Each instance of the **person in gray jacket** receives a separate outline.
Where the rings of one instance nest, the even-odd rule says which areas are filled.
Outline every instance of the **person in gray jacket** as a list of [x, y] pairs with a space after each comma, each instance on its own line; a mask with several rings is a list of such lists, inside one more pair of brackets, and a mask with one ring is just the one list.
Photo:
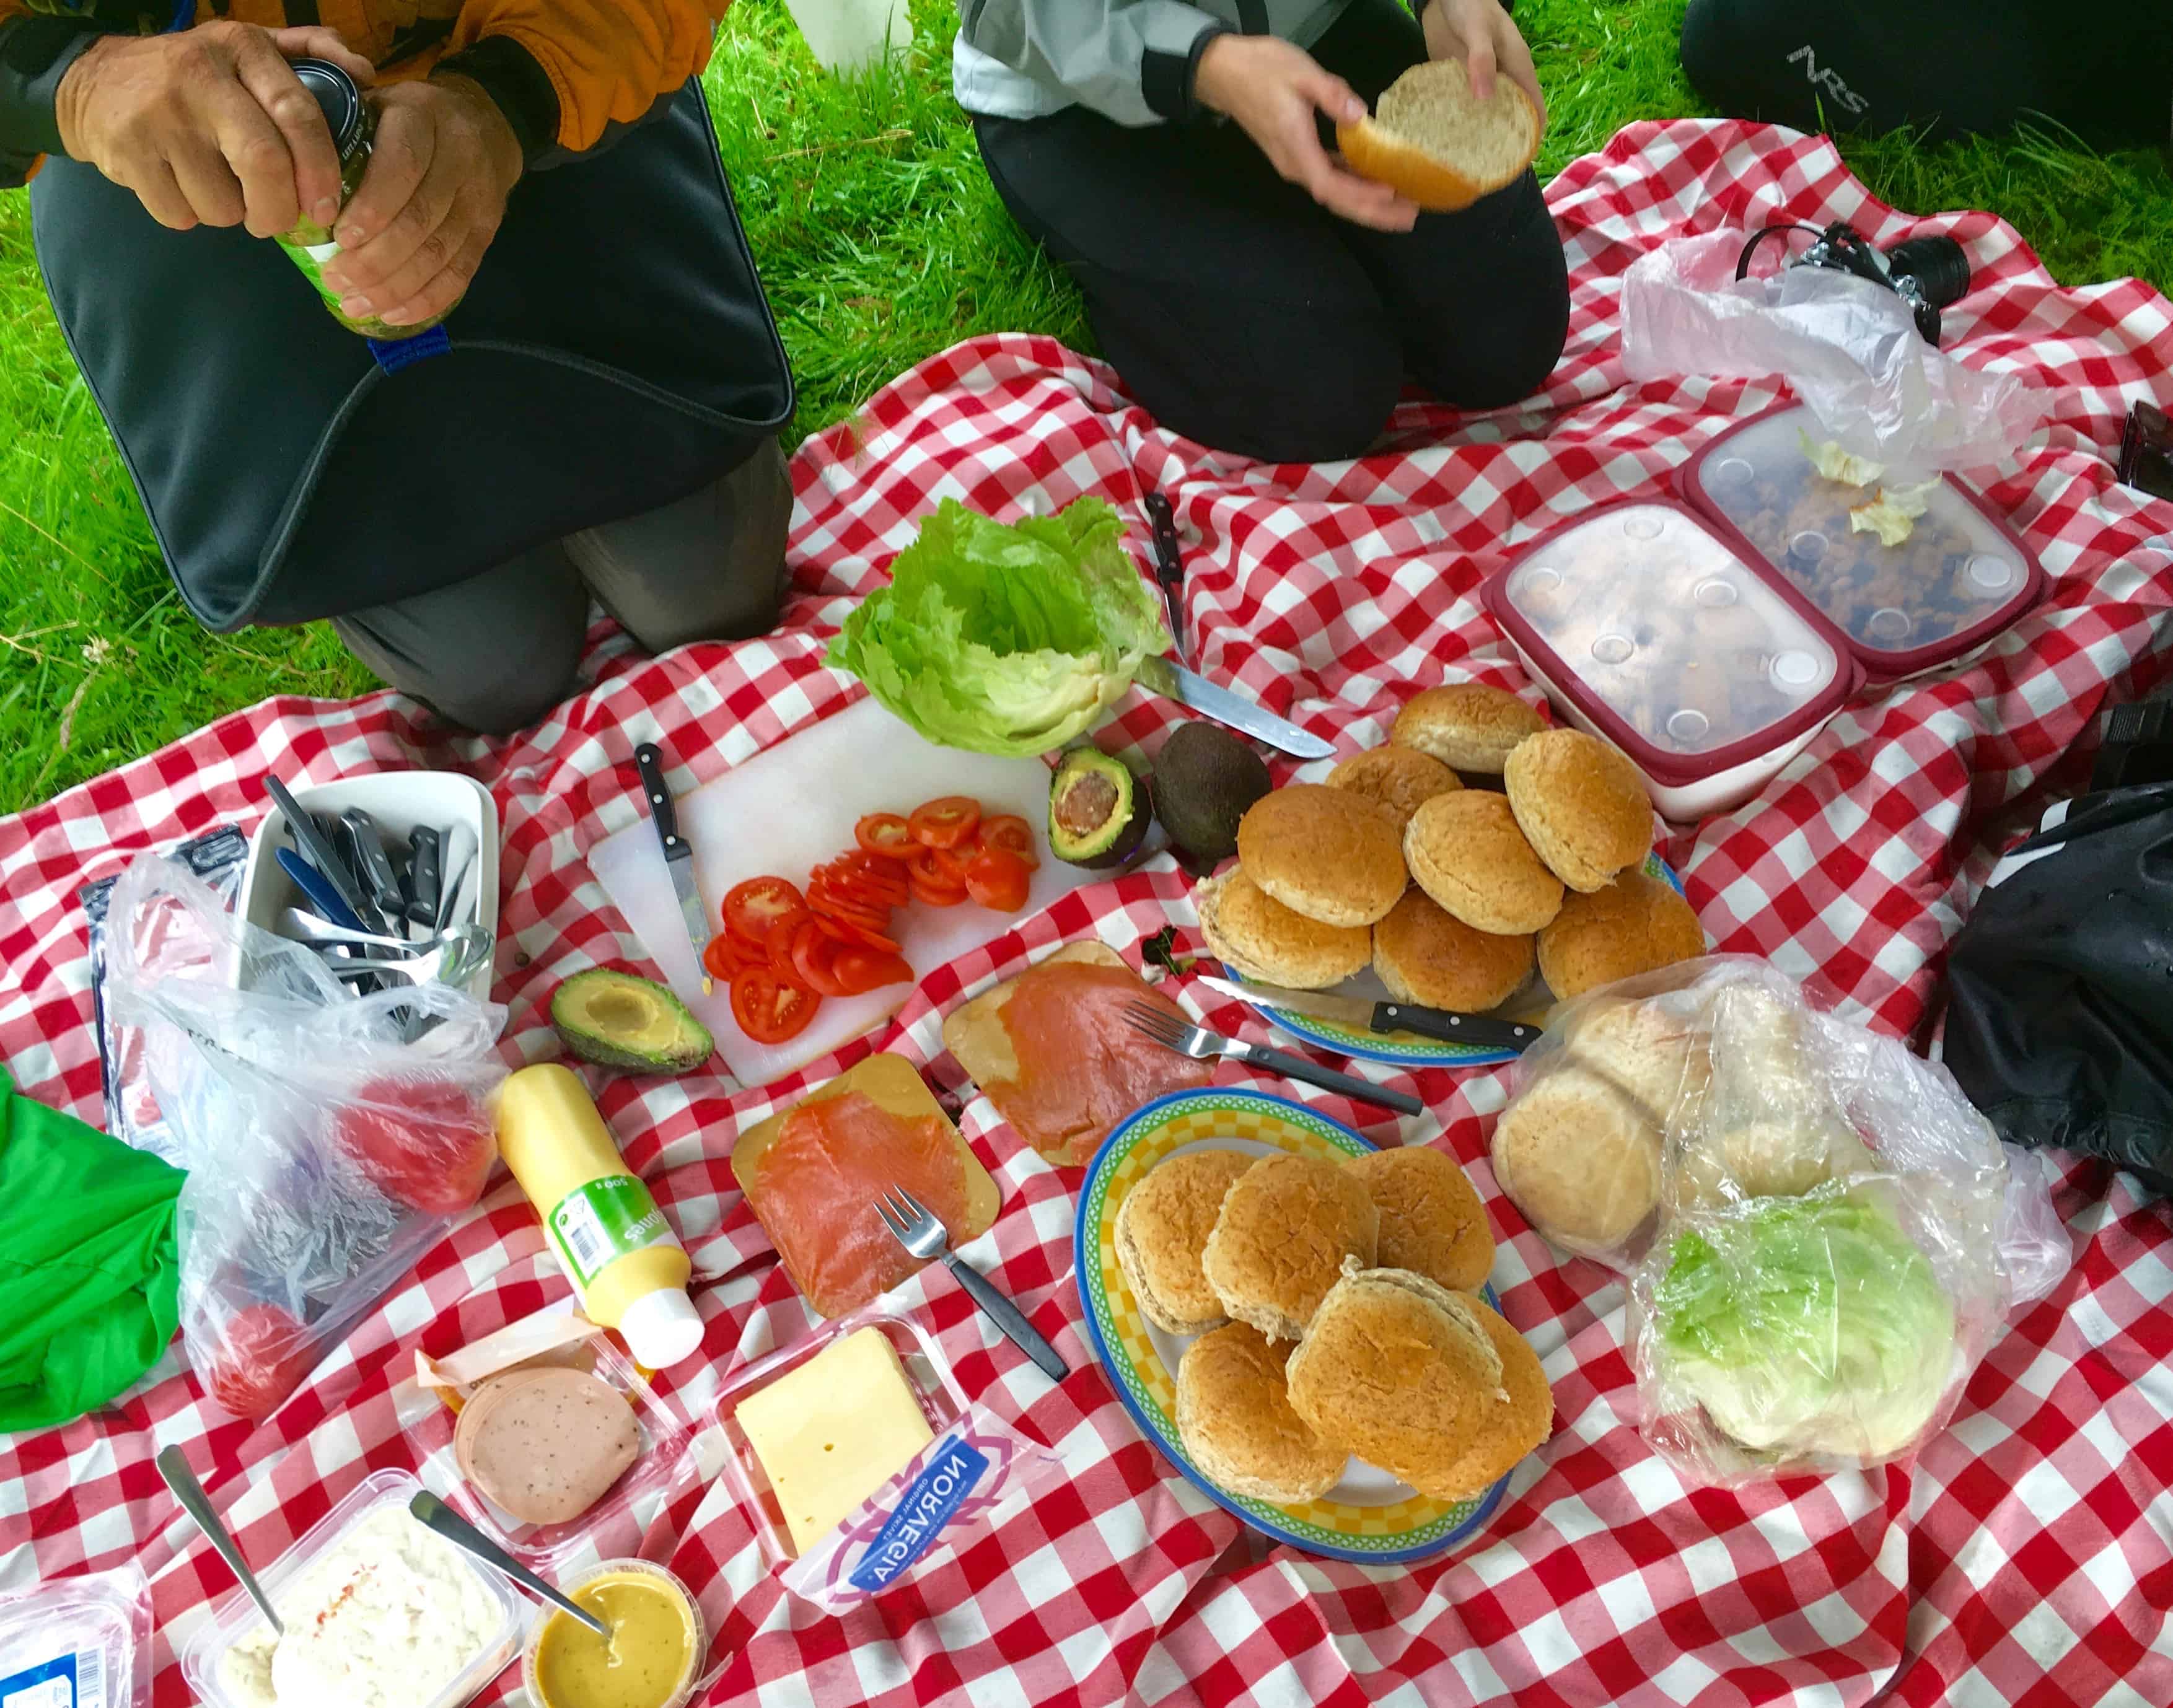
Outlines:
[[1095, 336], [1130, 392], [1162, 424], [1204, 445], [1271, 461], [1316, 462], [1358, 456], [1379, 434], [1408, 380], [1459, 409], [1500, 409], [1539, 389], [1561, 355], [1569, 317], [1566, 263], [1558, 236], [1532, 173], [1459, 213], [1424, 213], [1388, 186], [1357, 177], [1334, 154], [1332, 122], [1358, 118], [1403, 70], [1429, 59], [1460, 59], [1482, 97], [1498, 75], [1514, 78], [1545, 111], [1529, 51], [1502, 0], [1425, 0], [1416, 18], [1393, 0], [962, 0], [952, 76], [995, 186], [1012, 215], [1080, 283]]

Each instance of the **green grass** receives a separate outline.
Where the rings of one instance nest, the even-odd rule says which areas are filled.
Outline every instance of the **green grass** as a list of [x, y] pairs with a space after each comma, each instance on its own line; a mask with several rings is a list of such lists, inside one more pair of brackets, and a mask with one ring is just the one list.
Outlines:
[[[903, 63], [865, 81], [838, 84], [814, 67], [780, 0], [737, 0], [720, 39], [709, 82], [728, 167], [800, 383], [799, 434], [839, 420], [893, 374], [965, 336], [1007, 328], [1043, 331], [1091, 348], [1075, 296], [1012, 228], [982, 174], [969, 128], [948, 95], [952, 9], [941, 0], [914, 0], [919, 42]], [[23, 807], [270, 693], [348, 696], [370, 685], [323, 625], [215, 638], [200, 631], [171, 592], [123, 469], [61, 341], [35, 272], [26, 195], [0, 192], [0, 811]], [[2063, 282], [2089, 282], [2132, 273], [2173, 287], [2173, 181], [2156, 154], [2096, 156], [2049, 133], [1926, 148], [1897, 138], [1846, 144], [1845, 157], [1879, 197], [1911, 211], [1985, 207], [2014, 222]], [[1523, 0], [1518, 8], [1551, 105], [1542, 174], [1601, 145], [1626, 121], [1700, 111], [1674, 59], [1682, 0]]]

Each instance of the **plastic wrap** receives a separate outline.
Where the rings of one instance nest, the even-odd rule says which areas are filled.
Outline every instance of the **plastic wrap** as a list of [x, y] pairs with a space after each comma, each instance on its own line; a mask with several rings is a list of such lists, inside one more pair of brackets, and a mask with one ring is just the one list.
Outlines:
[[479, 1197], [496, 1156], [486, 1100], [504, 1073], [493, 1049], [506, 1011], [442, 985], [404, 986], [358, 999], [329, 974], [315, 953], [234, 919], [211, 888], [172, 863], [148, 856], [132, 864], [114, 890], [109, 915], [110, 1007], [117, 1024], [142, 1028], [144, 1070], [187, 1180], [179, 1203], [181, 1332], [189, 1360], [218, 1404], [254, 1421], [269, 1414], [356, 1317]]
[[1896, 478], [1994, 463], [2011, 455], [2037, 426], [2050, 400], [2024, 377], [1972, 369], [1923, 342], [1907, 304], [1890, 289], [1848, 273], [1810, 267], [1781, 267], [1738, 282], [1734, 271], [1748, 234], [1729, 230], [1680, 238], [1646, 254], [1627, 269], [1622, 301], [1624, 366], [1631, 378], [1642, 381], [1687, 377], [1785, 378], [1832, 438], [1851, 454], [1872, 460]]
[[1629, 1277], [1628, 1334], [1646, 1440], [1693, 1481], [1723, 1483], [1905, 1459], [1947, 1421], [1965, 1379], [2014, 1307], [2051, 1292], [2069, 1265], [2069, 1248], [2041, 1168], [2001, 1143], [1944, 1070], [1892, 1040], [1819, 1010], [1793, 982], [1758, 960], [1712, 956], [1610, 986], [1563, 1007], [1523, 1060], [1492, 1142], [1496, 1177], [1536, 1228], [1555, 1243], [1608, 1263]]
[[152, 1665], [153, 1609], [149, 1585], [139, 1566], [132, 1562], [113, 1570], [55, 1578], [19, 1594], [0, 1594], [0, 1702], [7, 1708], [148, 1708]]

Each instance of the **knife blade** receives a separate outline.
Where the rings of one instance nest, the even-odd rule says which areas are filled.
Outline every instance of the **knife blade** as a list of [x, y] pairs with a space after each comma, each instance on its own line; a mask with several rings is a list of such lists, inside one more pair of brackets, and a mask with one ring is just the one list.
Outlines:
[[1184, 614], [1182, 596], [1183, 573], [1181, 552], [1172, 507], [1164, 494], [1154, 490], [1145, 495], [1144, 504], [1152, 525], [1157, 579], [1164, 595], [1176, 658], [1182, 665], [1187, 655]]
[[1144, 660], [1134, 678], [1140, 687], [1184, 705], [1207, 718], [1256, 738], [1301, 760], [1331, 757], [1334, 746], [1234, 692], [1214, 684], [1193, 671], [1159, 656]]
[[1378, 1001], [1330, 992], [1303, 991], [1203, 976], [1201, 983], [1221, 993], [1243, 1000], [1380, 1032], [1408, 1032], [1447, 1043], [1522, 1052], [1542, 1035], [1539, 1026], [1488, 1016], [1455, 1012], [1389, 1000]]
[[674, 805], [664, 776], [664, 755], [655, 743], [644, 743], [636, 748], [634, 757], [690, 943], [700, 969], [704, 995], [714, 994], [714, 983], [703, 957], [713, 935], [696, 881], [692, 846], [678, 833]]

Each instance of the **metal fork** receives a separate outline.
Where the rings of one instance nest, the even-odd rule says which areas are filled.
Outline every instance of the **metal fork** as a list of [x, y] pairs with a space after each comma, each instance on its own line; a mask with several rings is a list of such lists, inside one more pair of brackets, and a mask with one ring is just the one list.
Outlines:
[[876, 1199], [876, 1207], [887, 1228], [909, 1253], [923, 1261], [940, 1258], [964, 1286], [977, 1305], [1044, 1373], [1059, 1381], [1069, 1373], [1065, 1362], [1012, 1302], [973, 1267], [949, 1249], [947, 1230], [936, 1217], [903, 1188], [894, 1186]]
[[1198, 1060], [1225, 1056], [1267, 1071], [1415, 1117], [1424, 1108], [1418, 1098], [1275, 1049], [1211, 1032], [1156, 1005], [1135, 999], [1124, 1005], [1125, 1019], [1133, 1028], [1162, 1046]]

